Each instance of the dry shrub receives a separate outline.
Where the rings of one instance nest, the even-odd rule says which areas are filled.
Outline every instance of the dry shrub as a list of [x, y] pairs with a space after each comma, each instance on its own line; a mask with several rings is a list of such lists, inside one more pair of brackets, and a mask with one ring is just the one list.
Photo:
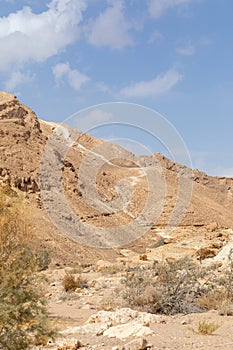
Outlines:
[[155, 262], [152, 271], [139, 271], [132, 275], [129, 274], [122, 282], [125, 288], [122, 292], [122, 296], [129, 306], [141, 310], [154, 313], [168, 314], [199, 312], [204, 310], [198, 303], [200, 296], [206, 293], [206, 286], [200, 283], [201, 280], [207, 272], [207, 270], [202, 269], [191, 261], [191, 259], [186, 258], [167, 263], [161, 263]]
[[232, 300], [226, 299], [222, 301], [217, 310], [218, 310], [219, 315], [224, 316], [233, 316], [233, 305]]
[[47, 270], [51, 261], [50, 254], [50, 252], [46, 249], [38, 249], [38, 251], [36, 253], [37, 261], [39, 270], [42, 271]]
[[156, 312], [160, 301], [161, 295], [159, 291], [154, 288], [153, 282], [150, 276], [145, 272], [134, 274], [128, 274], [125, 280], [122, 281], [125, 287], [126, 287], [122, 293], [123, 298], [127, 303], [127, 305], [131, 307], [136, 308], [141, 311], [152, 312]]
[[233, 267], [232, 254], [232, 250], [231, 250], [228, 257], [229, 259], [229, 263], [227, 268], [223, 276], [218, 278], [213, 288], [210, 292], [203, 296], [199, 300], [199, 305], [209, 310], [213, 309], [218, 311], [220, 315], [233, 316]]
[[233, 271], [232, 252], [230, 252], [228, 269], [220, 274], [216, 272], [216, 266], [204, 267], [195, 263], [190, 258], [185, 258], [174, 261], [158, 263], [156, 260], [151, 271], [146, 271], [138, 270], [133, 274], [129, 274], [121, 281], [124, 285], [124, 290], [120, 293], [128, 306], [145, 311], [155, 313], [168, 314], [202, 312], [213, 309], [218, 311], [220, 315], [233, 315]]
[[24, 219], [24, 213], [22, 207], [22, 203], [15, 193], [9, 189], [5, 189], [0, 188], [0, 349], [11, 350], [22, 350], [27, 349], [32, 343], [39, 343], [52, 335], [51, 329], [48, 324], [47, 312], [42, 292], [42, 283], [38, 276], [38, 262], [37, 257], [30, 240], [30, 229]]
[[87, 287], [87, 280], [83, 277], [80, 275], [76, 276], [70, 273], [66, 273], [66, 274], [63, 279], [62, 283], [63, 287], [66, 292], [70, 292], [74, 291], [79, 288], [81, 289]]
[[232, 315], [233, 313], [233, 309], [232, 300], [228, 297], [226, 289], [222, 288], [221, 290], [214, 289], [203, 295], [198, 299], [198, 304], [199, 304], [201, 308], [208, 310], [218, 310], [219, 314], [222, 315]]
[[229, 253], [228, 260], [229, 258], [229, 264], [224, 276], [222, 283], [226, 290], [227, 294], [227, 298], [233, 301], [233, 250], [231, 249]]

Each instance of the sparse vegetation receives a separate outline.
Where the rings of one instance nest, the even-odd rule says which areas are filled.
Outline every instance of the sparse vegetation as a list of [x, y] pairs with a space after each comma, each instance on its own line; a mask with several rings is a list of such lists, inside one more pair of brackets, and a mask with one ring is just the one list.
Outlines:
[[122, 266], [118, 265], [113, 265], [115, 264], [108, 266], [104, 266], [100, 268], [98, 268], [98, 271], [102, 273], [102, 274], [111, 275], [117, 274], [117, 273], [122, 271]]
[[122, 297], [127, 302], [127, 306], [141, 310], [149, 312], [156, 312], [159, 304], [161, 295], [159, 290], [155, 289], [154, 282], [149, 275], [149, 274], [145, 272], [133, 273], [128, 273], [125, 279], [121, 280], [125, 288], [122, 293]]
[[221, 277], [221, 275], [213, 282], [212, 289], [204, 295], [200, 297], [198, 301], [199, 305], [207, 310], [213, 309], [218, 311], [220, 315], [233, 315], [233, 270], [232, 253], [232, 249], [229, 254], [229, 264], [226, 271], [224, 271], [224, 276]]
[[198, 327], [198, 333], [204, 335], [210, 335], [214, 333], [220, 326], [217, 324], [210, 322], [210, 323], [206, 321], [201, 321], [203, 322], [199, 322]]
[[201, 308], [208, 310], [218, 310], [220, 309], [223, 302], [227, 298], [226, 293], [224, 289], [217, 290], [216, 288], [212, 290], [201, 296], [198, 300], [198, 304], [199, 304]]
[[227, 295], [227, 298], [233, 301], [233, 250], [231, 249], [229, 253], [228, 260], [229, 258], [229, 263], [228, 268], [225, 275], [223, 281], [222, 279], [223, 285], [225, 287]]
[[82, 288], [80, 289], [87, 287], [87, 282], [85, 278], [80, 275], [76, 276], [70, 273], [66, 273], [66, 274], [63, 279], [62, 283], [63, 287], [66, 292], [70, 292], [74, 291], [78, 288]]
[[50, 255], [48, 250], [44, 249], [41, 249], [37, 251], [36, 255], [38, 263], [39, 270], [42, 271], [48, 269], [49, 265], [51, 261]]
[[84, 268], [82, 265], [78, 264], [76, 264], [76, 265], [70, 268], [69, 273], [72, 274], [81, 274], [83, 272]]
[[20, 207], [20, 201], [16, 194], [6, 188], [0, 188], [0, 349], [9, 350], [21, 350], [28, 349], [30, 345], [42, 343], [49, 337], [53, 335], [48, 323], [45, 301], [42, 294], [42, 283], [38, 276], [38, 260], [29, 238], [29, 228], [23, 219], [23, 212]]
[[[204, 268], [194, 263], [191, 259], [186, 258], [171, 262], [158, 263], [156, 260], [152, 270], [145, 271], [139, 270], [134, 273], [130, 273], [122, 281], [125, 289], [120, 293], [128, 306], [144, 311], [169, 315], [179, 313], [184, 313], [203, 312], [210, 309], [221, 310], [223, 301], [230, 301], [228, 294], [228, 288], [220, 286], [220, 280], [215, 277], [211, 269]], [[224, 282], [230, 286], [230, 283]]]

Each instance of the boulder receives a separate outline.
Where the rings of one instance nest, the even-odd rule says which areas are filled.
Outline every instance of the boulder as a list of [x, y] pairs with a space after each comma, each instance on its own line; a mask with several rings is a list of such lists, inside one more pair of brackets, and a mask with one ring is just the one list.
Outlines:
[[152, 345], [148, 343], [146, 339], [142, 338], [138, 339], [135, 339], [126, 344], [125, 345], [122, 350], [136, 350], [134, 349], [141, 350], [146, 350], [152, 348]]
[[140, 337], [152, 335], [155, 333], [147, 326], [143, 325], [137, 321], [132, 321], [125, 324], [118, 325], [111, 327], [105, 331], [103, 333], [104, 336], [108, 336], [110, 338], [114, 338], [123, 339], [134, 336], [135, 337]]
[[162, 316], [149, 313], [145, 312], [141, 312], [127, 308], [122, 308], [115, 311], [108, 311], [102, 310], [98, 312], [99, 313], [93, 315], [88, 319], [87, 323], [102, 323], [111, 322], [114, 324], [123, 324], [135, 320], [139, 322], [143, 325], [148, 325], [152, 323], [156, 323], [160, 322], [163, 318]]

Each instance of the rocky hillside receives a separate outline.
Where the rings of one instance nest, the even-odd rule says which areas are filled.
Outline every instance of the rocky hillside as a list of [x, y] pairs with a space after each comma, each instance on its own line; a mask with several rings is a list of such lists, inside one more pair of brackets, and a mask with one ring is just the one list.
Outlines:
[[[139, 217], [138, 223], [148, 232], [127, 246], [132, 249], [141, 253], [147, 248], [157, 244], [168, 224], [171, 226], [182, 207], [176, 205], [186, 200], [188, 205], [179, 225], [172, 235], [172, 240], [176, 236], [179, 241], [193, 237], [193, 246], [196, 237], [202, 237], [202, 232], [233, 228], [233, 178], [225, 178], [209, 177], [204, 173], [197, 170], [191, 171], [185, 167], [177, 164], [159, 154], [145, 157], [137, 157], [113, 145], [104, 143], [80, 132], [68, 128], [70, 137], [75, 141], [63, 157], [55, 156], [51, 151], [47, 160], [50, 165], [59, 158], [62, 181], [62, 188], [69, 206], [73, 209], [73, 215], [77, 214], [83, 224], [90, 225], [95, 228], [97, 232], [103, 228], [117, 228], [121, 225], [129, 225]], [[57, 221], [58, 228], [52, 223], [44, 209], [41, 197], [41, 181], [39, 177], [42, 159], [45, 151], [45, 146], [58, 124], [45, 122], [38, 119], [33, 111], [19, 102], [16, 97], [4, 92], [0, 92], [0, 183], [9, 185], [16, 191], [24, 195], [26, 204], [28, 208], [28, 215], [33, 222], [38, 235], [38, 244], [51, 250], [56, 264], [79, 260], [87, 262], [94, 259], [106, 258], [110, 259], [118, 254], [118, 250], [88, 248], [81, 240], [77, 241], [72, 235], [68, 235], [63, 231], [62, 224], [68, 228], [73, 218], [68, 215], [64, 206], [55, 203], [58, 197], [50, 198], [54, 202], [50, 208], [55, 215], [63, 212], [61, 227]], [[53, 187], [52, 181], [57, 177], [56, 172], [47, 167], [47, 173], [43, 174], [49, 184]], [[185, 190], [178, 189], [182, 181], [192, 187], [190, 204]], [[157, 211], [157, 219], [153, 222], [149, 222], [153, 217], [153, 211]], [[127, 243], [121, 236], [117, 242]], [[148, 198], [153, 198], [148, 208]], [[96, 183], [92, 183], [94, 174]], [[170, 220], [174, 211], [173, 221]], [[168, 243], [168, 233], [165, 237]], [[157, 197], [153, 197], [154, 190]], [[146, 207], [146, 214], [142, 210]], [[99, 196], [102, 201], [100, 206]], [[97, 164], [98, 170], [95, 175]], [[123, 183], [126, 178], [127, 184]]]

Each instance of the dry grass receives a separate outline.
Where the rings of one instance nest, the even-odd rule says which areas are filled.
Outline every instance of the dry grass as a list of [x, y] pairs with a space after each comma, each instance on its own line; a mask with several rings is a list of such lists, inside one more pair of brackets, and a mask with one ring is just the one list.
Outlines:
[[210, 323], [206, 321], [201, 321], [203, 322], [199, 322], [198, 327], [198, 333], [204, 335], [212, 335], [220, 326], [217, 324], [210, 322]]
[[215, 289], [203, 295], [198, 299], [198, 303], [201, 307], [202, 308], [208, 310], [218, 310], [222, 305], [223, 301], [227, 299], [226, 291], [224, 289], [218, 290]]
[[233, 316], [233, 303], [231, 299], [227, 298], [223, 299], [218, 307], [218, 311], [219, 315], [224, 316]]
[[198, 304], [199, 304], [201, 308], [208, 310], [217, 310], [220, 315], [232, 316], [233, 314], [233, 303], [232, 299], [229, 295], [228, 290], [224, 287], [220, 288], [222, 289], [216, 289], [212, 290], [204, 295], [201, 296], [198, 300]]

